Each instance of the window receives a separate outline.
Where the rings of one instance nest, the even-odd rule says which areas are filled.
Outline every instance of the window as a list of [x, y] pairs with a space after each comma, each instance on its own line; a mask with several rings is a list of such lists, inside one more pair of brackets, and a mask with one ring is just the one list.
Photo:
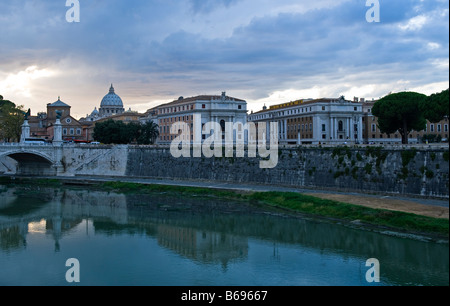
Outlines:
[[441, 124], [438, 124], [437, 127], [437, 131], [440, 132], [441, 132]]
[[67, 128], [64, 128], [63, 131], [63, 135], [67, 135]]
[[322, 110], [325, 111], [326, 109], [326, 107], [324, 106], [322, 106]]
[[376, 132], [376, 125], [374, 124], [372, 124], [372, 132]]
[[448, 126], [446, 123], [444, 126], [444, 131], [447, 132], [448, 132]]
[[202, 109], [205, 109], [206, 107], [206, 105], [204, 104], [202, 104]]
[[74, 135], [75, 131], [74, 133], [74, 128], [70, 128], [70, 135]]
[[77, 136], [78, 135], [81, 135], [81, 130], [79, 127], [76, 131]]
[[357, 107], [354, 107], [354, 111], [357, 111], [358, 110]]
[[342, 132], [343, 130], [343, 121], [339, 121], [338, 124], [338, 131]]
[[430, 127], [430, 132], [434, 132], [434, 124], [431, 124]]
[[239, 105], [238, 108], [240, 111], [242, 109], [242, 105]]
[[326, 130], [326, 125], [324, 124], [322, 124], [322, 131], [325, 132]]

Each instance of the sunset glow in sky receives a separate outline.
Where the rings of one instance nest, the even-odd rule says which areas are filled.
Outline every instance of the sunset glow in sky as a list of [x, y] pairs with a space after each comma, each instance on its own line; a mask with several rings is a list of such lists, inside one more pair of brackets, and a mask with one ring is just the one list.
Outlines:
[[72, 106], [72, 115], [82, 117], [97, 107], [112, 82], [125, 107], [142, 112], [161, 103], [167, 103], [181, 96], [187, 97], [204, 94], [211, 95], [226, 91], [227, 95], [247, 100], [249, 110], [259, 111], [264, 104], [269, 105], [305, 98], [337, 97], [344, 94], [349, 100], [354, 97], [379, 98], [389, 93], [407, 90], [430, 94], [449, 88], [449, 2], [442, 0], [380, 0], [380, 23], [369, 23], [366, 19], [367, 6], [365, 0], [141, 0], [80, 0], [80, 22], [69, 23], [66, 19], [66, 0], [1, 0], [0, 5], [0, 93], [4, 98], [31, 109], [33, 114], [45, 110], [46, 104], [56, 101], [60, 95], [62, 100]]

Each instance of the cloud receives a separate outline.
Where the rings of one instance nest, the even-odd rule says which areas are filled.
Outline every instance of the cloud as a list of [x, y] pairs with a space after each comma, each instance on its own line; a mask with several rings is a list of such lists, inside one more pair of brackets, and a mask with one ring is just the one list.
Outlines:
[[214, 10], [217, 10], [222, 8], [220, 7], [225, 7], [225, 8], [229, 7], [234, 4], [242, 0], [190, 0], [191, 5], [194, 12], [195, 13], [208, 13]]
[[125, 103], [138, 106], [189, 95], [228, 92], [250, 101], [259, 101], [285, 93], [334, 95], [346, 94], [379, 96], [391, 88], [401, 88], [402, 81], [408, 81], [411, 88], [424, 88], [429, 84], [441, 84], [448, 81], [448, 1], [428, 1], [410, 0], [380, 1], [381, 23], [367, 23], [365, 1], [355, 0], [330, 1], [266, 0], [186, 0], [182, 1], [136, 0], [132, 2], [121, 0], [81, 1], [81, 23], [65, 22], [65, 1], [36, 1], [16, 0], [0, 2], [0, 20], [2, 24], [0, 42], [4, 47], [0, 49], [0, 85], [29, 67], [56, 72], [54, 76], [30, 80], [27, 84], [30, 97], [26, 98], [17, 90], [13, 97], [27, 103], [44, 104], [67, 92], [68, 99], [90, 112], [98, 104], [111, 82], [118, 88]]

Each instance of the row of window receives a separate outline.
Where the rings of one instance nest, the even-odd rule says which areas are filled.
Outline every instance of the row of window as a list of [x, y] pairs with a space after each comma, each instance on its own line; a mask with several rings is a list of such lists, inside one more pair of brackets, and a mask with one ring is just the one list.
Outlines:
[[[160, 126], [160, 134], [163, 134], [170, 133], [170, 128], [172, 127], [168, 126], [164, 125], [165, 126]], [[193, 123], [191, 123], [190, 126], [191, 132], [193, 129]]]
[[159, 114], [173, 113], [188, 110], [194, 110], [194, 104], [190, 104], [192, 105], [184, 105], [172, 107], [160, 109], [158, 111]]
[[178, 121], [183, 122], [191, 120], [192, 122], [193, 118], [193, 115], [188, 116], [188, 115], [184, 116], [176, 117], [165, 118], [161, 119], [161, 123], [165, 123], [180, 122]]
[[308, 128], [308, 124], [301, 124], [303, 125], [298, 124], [298, 126], [296, 125], [288, 125], [288, 132], [309, 131], [313, 131], [313, 127], [311, 122], [309, 125], [309, 130]]
[[[436, 130], [435, 131], [435, 126], [434, 124], [430, 124], [430, 132], [436, 132], [434, 131], [441, 132], [442, 132], [442, 128], [441, 124], [437, 124], [436, 126]], [[372, 124], [371, 129], [372, 132], [376, 132], [377, 130], [377, 126], [376, 124]], [[444, 132], [448, 132], [448, 124], [444, 124]], [[428, 131], [427, 125], [423, 131], [426, 132]]]
[[110, 109], [112, 110], [108, 109], [104, 110], [105, 109], [100, 109], [100, 112], [102, 112], [102, 111], [107, 113], [110, 114], [108, 113], [115, 114], [119, 114], [123, 113], [123, 109]]
[[[74, 128], [70, 128], [69, 130], [67, 128], [63, 128], [63, 135], [75, 135], [75, 130]], [[76, 131], [76, 135], [80, 135], [82, 134], [82, 130], [79, 128], [77, 128]], [[67, 132], [69, 131], [69, 133]]]
[[300, 122], [309, 121], [313, 121], [313, 117], [296, 117], [298, 118], [287, 119], [287, 123], [299, 122], [302, 121]]
[[[311, 139], [313, 138], [313, 134], [301, 134], [300, 137], [302, 139]], [[297, 135], [288, 135], [287, 139], [297, 139]]]
[[[283, 111], [276, 112], [275, 115], [280, 116], [292, 115], [310, 112], [312, 112], [312, 107], [303, 107], [305, 108], [300, 108], [291, 110]], [[261, 115], [253, 116], [252, 115], [251, 120], [255, 120], [266, 119], [270, 117], [270, 114], [263, 114], [265, 115]], [[322, 106], [322, 111], [326, 111], [326, 106]], [[358, 107], [354, 107], [354, 111], [358, 111]]]

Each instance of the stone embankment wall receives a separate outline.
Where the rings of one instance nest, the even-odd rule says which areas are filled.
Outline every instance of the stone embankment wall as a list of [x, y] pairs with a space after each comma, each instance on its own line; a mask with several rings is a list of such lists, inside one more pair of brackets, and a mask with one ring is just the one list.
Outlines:
[[353, 191], [377, 192], [440, 197], [449, 198], [449, 156], [448, 149], [384, 149], [377, 147], [351, 148], [347, 147], [321, 148], [287, 148], [279, 149], [278, 164], [274, 169], [260, 169], [260, 157], [252, 158], [229, 158], [225, 157], [199, 158], [173, 158], [169, 149], [130, 146], [128, 150], [128, 160], [125, 175], [133, 177], [165, 178], [172, 179], [216, 180], [224, 182], [243, 183], [253, 183], [294, 187], [327, 189]]
[[115, 146], [109, 145], [103, 146], [84, 146], [64, 147], [60, 166], [62, 175], [68, 176], [83, 175], [119, 176], [125, 176], [128, 159], [128, 146], [124, 145], [117, 145]]

